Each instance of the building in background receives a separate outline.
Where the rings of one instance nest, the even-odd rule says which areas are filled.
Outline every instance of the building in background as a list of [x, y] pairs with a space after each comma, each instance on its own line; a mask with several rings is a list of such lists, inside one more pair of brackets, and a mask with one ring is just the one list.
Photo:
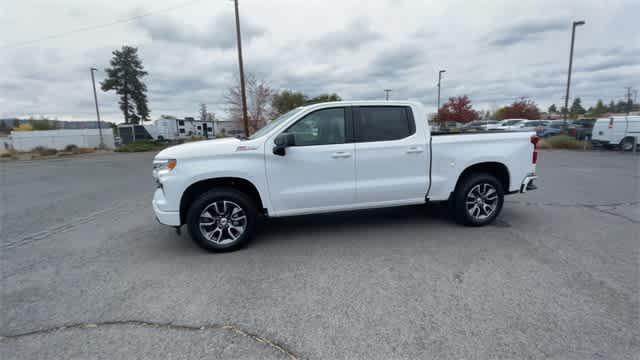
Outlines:
[[171, 140], [187, 138], [195, 136], [199, 136], [207, 138], [214, 138], [215, 136], [214, 122], [197, 120], [191, 117], [186, 117], [182, 119], [171, 116], [164, 115], [159, 119], [155, 120], [152, 125], [148, 126], [148, 131], [155, 139], [162, 140]]

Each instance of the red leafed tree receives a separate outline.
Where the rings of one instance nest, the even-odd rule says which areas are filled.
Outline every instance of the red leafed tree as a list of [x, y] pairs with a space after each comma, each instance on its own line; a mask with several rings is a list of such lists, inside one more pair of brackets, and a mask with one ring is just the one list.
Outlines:
[[499, 112], [499, 116], [503, 119], [511, 119], [515, 118], [522, 119], [528, 119], [533, 120], [540, 119], [540, 112], [535, 102], [529, 99], [521, 98], [520, 100], [514, 101], [514, 103], [508, 106], [503, 107]]
[[463, 123], [470, 122], [479, 118], [478, 112], [472, 109], [471, 100], [465, 95], [462, 96], [452, 97], [439, 109], [435, 120], [439, 122], [450, 122], [454, 121]]

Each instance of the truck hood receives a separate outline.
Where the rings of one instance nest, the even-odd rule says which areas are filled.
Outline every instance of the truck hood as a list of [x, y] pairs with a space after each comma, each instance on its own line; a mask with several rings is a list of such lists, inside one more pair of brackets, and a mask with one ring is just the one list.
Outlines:
[[235, 152], [241, 140], [234, 138], [222, 138], [224, 139], [219, 139], [203, 141], [199, 141], [173, 146], [163, 150], [156, 155], [156, 159], [183, 159], [201, 157], [207, 157], [219, 155], [228, 154]]

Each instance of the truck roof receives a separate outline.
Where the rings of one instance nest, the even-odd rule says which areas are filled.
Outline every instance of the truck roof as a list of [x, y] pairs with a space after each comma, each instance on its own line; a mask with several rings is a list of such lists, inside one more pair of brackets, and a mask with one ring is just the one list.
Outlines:
[[402, 100], [355, 100], [351, 101], [344, 101], [326, 102], [302, 106], [301, 108], [306, 109], [322, 106], [336, 105], [349, 106], [388, 106], [422, 106], [422, 104], [416, 101]]

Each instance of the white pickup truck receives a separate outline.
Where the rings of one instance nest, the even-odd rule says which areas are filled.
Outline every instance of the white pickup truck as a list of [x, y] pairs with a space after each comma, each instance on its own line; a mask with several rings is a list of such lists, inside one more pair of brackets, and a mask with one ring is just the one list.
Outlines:
[[480, 226], [492, 222], [501, 211], [505, 194], [519, 193], [534, 189], [537, 138], [533, 132], [501, 132], [439, 135], [431, 132], [423, 106], [415, 102], [393, 101], [354, 101], [323, 103], [296, 108], [276, 119], [245, 140], [230, 138], [189, 143], [168, 148], [160, 152], [153, 161], [153, 175], [158, 185], [153, 198], [153, 208], [159, 222], [179, 229], [185, 223], [193, 240], [208, 251], [227, 251], [236, 249], [246, 243], [255, 231], [257, 221], [262, 217], [276, 217], [448, 201], [457, 221], [465, 225]]

